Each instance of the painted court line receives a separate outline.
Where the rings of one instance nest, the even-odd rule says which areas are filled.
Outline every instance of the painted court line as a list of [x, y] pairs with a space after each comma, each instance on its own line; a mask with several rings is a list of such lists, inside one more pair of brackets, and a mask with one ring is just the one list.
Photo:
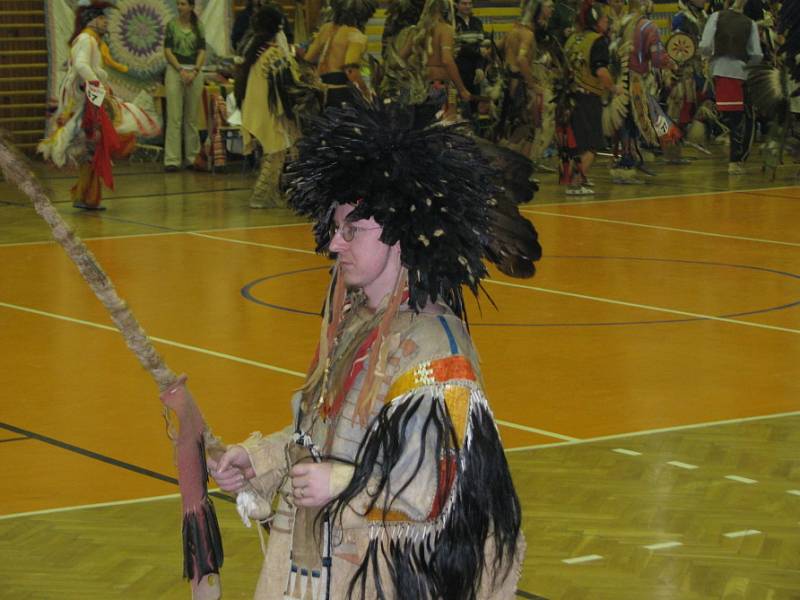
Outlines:
[[[0, 515], [0, 521], [23, 517], [36, 516], [69, 512], [88, 509], [121, 506], [175, 499], [180, 498], [180, 493], [165, 495], [139, 498], [124, 500], [78, 505], [15, 513], [4, 515]], [[209, 488], [209, 494], [224, 493], [218, 488]]]
[[162, 500], [180, 498], [180, 493], [166, 495], [118, 501], [80, 505], [16, 513], [5, 515], [0, 515], [0, 521], [23, 517], [36, 516], [69, 512], [87, 509], [118, 506], [134, 504], [145, 503]]
[[[545, 288], [486, 278], [485, 281], [496, 285], [542, 292], [552, 294], [605, 303], [688, 317], [695, 319], [715, 321], [740, 325], [773, 331], [777, 331], [796, 334], [800, 334], [800, 330], [766, 324], [697, 313], [635, 303], [595, 296]], [[317, 254], [309, 250], [278, 246], [264, 246], [266, 247], [305, 254]], [[234, 240], [227, 238], [212, 238], [233, 243], [244, 243], [258, 245], [254, 242], [244, 242], [240, 240]], [[204, 236], [195, 232], [184, 232], [191, 235]]]
[[514, 283], [490, 278], [487, 278], [483, 281], [497, 285], [521, 289], [527, 289], [551, 294], [604, 303], [641, 309], [693, 318], [694, 319], [715, 321], [769, 330], [795, 334], [800, 334], [800, 330], [766, 324], [704, 314], [630, 302], [572, 292]]
[[[307, 374], [274, 365], [248, 359], [166, 339], [153, 336], [148, 336], [151, 341], [178, 348], [259, 368], [304, 379]], [[112, 326], [66, 316], [12, 304], [0, 302], [1, 307], [37, 315], [117, 333], [120, 332]], [[578, 439], [572, 437], [507, 421], [498, 420], [497, 423], [507, 427], [540, 434], [547, 437], [570, 441]]]
[[196, 233], [204, 233], [224, 231], [245, 231], [263, 229], [273, 229], [293, 227], [305, 225], [309, 226], [313, 225], [308, 220], [303, 222], [297, 222], [281, 224], [260, 225], [254, 226], [247, 226], [227, 227], [206, 229], [196, 230]]
[[672, 541], [668, 542], [665, 542], [642, 546], [646, 549], [651, 550], [660, 550], [678, 547], [684, 545], [680, 542], [676, 541]]
[[[243, 231], [263, 229], [273, 229], [293, 227], [304, 225], [311, 225], [307, 222], [301, 222], [299, 223], [276, 224], [268, 225], [237, 227], [226, 227], [198, 230], [197, 231], [187, 230], [162, 231], [154, 233], [147, 233], [86, 237], [80, 239], [85, 242], [95, 241], [139, 238], [188, 234], [198, 234], [216, 232], [228, 232]], [[27, 242], [0, 243], [0, 248], [9, 247], [57, 244], [52, 238], [47, 240]]]
[[599, 560], [603, 558], [603, 556], [594, 554], [566, 559], [563, 559], [562, 562], [569, 565], [580, 564], [594, 561]]
[[722, 536], [733, 539], [734, 538], [738, 538], [756, 535], [761, 534], [761, 531], [753, 529], [747, 529], [749, 530], [744, 530], [725, 533]]
[[712, 191], [705, 192], [677, 194], [658, 195], [624, 198], [601, 200], [580, 200], [568, 202], [563, 202], [536, 204], [530, 205], [533, 207], [556, 207], [580, 205], [603, 204], [625, 202], [631, 202], [664, 199], [680, 199], [692, 197], [700, 197], [727, 194], [757, 192], [762, 191], [773, 190], [794, 189], [800, 187], [795, 185], [789, 185], [787, 186], [781, 186], [741, 189]]
[[[306, 374], [273, 365], [231, 355], [154, 336], [148, 336], [151, 341], [219, 358], [301, 378], [305, 378]], [[108, 331], [119, 333], [116, 327], [39, 310], [12, 304], [0, 302], [1, 307], [55, 319]]]
[[194, 232], [187, 232], [187, 234], [192, 236], [220, 241], [230, 242], [236, 244], [247, 245], [285, 251], [291, 252], [308, 254], [317, 256], [317, 253], [313, 251], [293, 248], [263, 243], [224, 237]]
[[753, 479], [735, 475], [728, 475], [724, 477], [729, 480], [750, 485], [758, 483], [758, 481]]
[[603, 223], [636, 227], [674, 232], [718, 238], [723, 238], [743, 241], [773, 244], [795, 247], [800, 247], [800, 243], [733, 235], [697, 230], [648, 224], [628, 221], [568, 214], [526, 209], [522, 209], [521, 212], [533, 214], [557, 217]]
[[793, 489], [791, 490], [787, 490], [787, 493], [792, 495], [799, 496], [800, 496], [800, 490]]
[[621, 454], [631, 456], [640, 456], [643, 454], [640, 452], [631, 450], [623, 448], [616, 448], [611, 451]]
[[[129, 234], [114, 236], [102, 236], [81, 238], [83, 242], [124, 239], [179, 235], [186, 232], [180, 231], [159, 231], [161, 232], [151, 233]], [[18, 247], [42, 245], [59, 245], [54, 239], [47, 239], [49, 240], [26, 242], [0, 243], [0, 248], [13, 247]]]
[[690, 470], [698, 469], [699, 467], [696, 465], [691, 464], [678, 461], [670, 461], [666, 464], [673, 466], [683, 469]]
[[574, 441], [580, 439], [573, 437], [532, 427], [516, 424], [505, 420], [495, 419], [495, 422], [499, 425], [545, 436], [568, 441]]
[[785, 417], [800, 417], [800, 411], [792, 411], [783, 413], [714, 421], [646, 430], [578, 439], [578, 440], [535, 445], [506, 449], [508, 453], [523, 451], [539, 450], [556, 447], [577, 445], [616, 440], [627, 439], [635, 437], [664, 433], [670, 433], [714, 426], [737, 424]]

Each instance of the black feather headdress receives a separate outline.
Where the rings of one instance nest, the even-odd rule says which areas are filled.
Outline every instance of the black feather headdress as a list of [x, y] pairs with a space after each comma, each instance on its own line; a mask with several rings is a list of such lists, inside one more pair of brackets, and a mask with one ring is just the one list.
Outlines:
[[[444, 300], [458, 316], [464, 317], [462, 286], [466, 285], [476, 296], [482, 279], [487, 275], [484, 259], [506, 266], [511, 276], [532, 276], [534, 262], [541, 254], [534, 228], [517, 212], [514, 195], [518, 190], [507, 192], [502, 186], [503, 176], [489, 164], [474, 140], [456, 126], [437, 123], [431, 111], [419, 110], [393, 102], [375, 103], [362, 102], [329, 110], [312, 124], [309, 134], [298, 143], [299, 157], [287, 165], [284, 181], [290, 206], [299, 213], [314, 220], [317, 251], [327, 251], [334, 208], [339, 204], [355, 205], [347, 220], [373, 219], [384, 228], [380, 240], [389, 246], [400, 242], [401, 261], [408, 271], [409, 305], [418, 311], [429, 301]], [[495, 230], [507, 239], [495, 239]]]

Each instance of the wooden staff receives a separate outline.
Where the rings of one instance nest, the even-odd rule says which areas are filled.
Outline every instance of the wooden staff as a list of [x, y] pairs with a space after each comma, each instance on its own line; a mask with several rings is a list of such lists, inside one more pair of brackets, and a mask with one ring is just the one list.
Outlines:
[[[159, 354], [125, 302], [118, 295], [112, 283], [91, 252], [55, 209], [43, 187], [29, 167], [27, 159], [9, 143], [7, 133], [0, 133], [0, 168], [8, 181], [15, 184], [33, 203], [35, 209], [50, 227], [53, 237], [64, 249], [94, 293], [106, 308], [128, 346], [159, 386], [168, 436], [173, 441], [183, 508], [184, 576], [191, 580], [193, 599], [198, 600], [215, 600], [221, 596], [219, 572], [223, 562], [223, 553], [220, 533], [213, 506], [207, 492], [206, 449], [213, 455], [224, 453], [224, 446], [208, 429], [198, 408], [185, 385], [186, 376], [176, 377]], [[178, 417], [179, 428], [175, 427], [173, 413]]]

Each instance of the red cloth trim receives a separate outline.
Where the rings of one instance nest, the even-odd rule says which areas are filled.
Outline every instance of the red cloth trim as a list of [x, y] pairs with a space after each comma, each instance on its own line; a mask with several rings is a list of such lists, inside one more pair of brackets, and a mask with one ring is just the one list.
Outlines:
[[450, 491], [454, 482], [456, 473], [456, 456], [452, 454], [440, 459], [438, 467], [438, 485], [431, 510], [427, 517], [428, 521], [435, 519], [439, 516], [450, 494]]
[[118, 135], [108, 114], [103, 106], [99, 108], [87, 100], [82, 121], [82, 126], [88, 140], [95, 142], [95, 151], [92, 160], [92, 168], [94, 172], [105, 184], [110, 189], [114, 189], [111, 157], [123, 152], [123, 144]]
[[371, 332], [359, 348], [354, 357], [350, 372], [346, 378], [342, 387], [332, 404], [326, 403], [322, 410], [323, 417], [328, 418], [337, 415], [340, 411], [345, 398], [353, 383], [364, 367], [366, 357], [371, 347], [378, 335], [378, 326], [371, 331]]
[[717, 109], [722, 112], [731, 111], [744, 111], [744, 95], [743, 80], [718, 76], [714, 78]]

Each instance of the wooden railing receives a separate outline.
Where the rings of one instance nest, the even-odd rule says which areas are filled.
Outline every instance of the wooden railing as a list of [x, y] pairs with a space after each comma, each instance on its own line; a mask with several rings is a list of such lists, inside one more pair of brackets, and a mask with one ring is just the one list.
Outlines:
[[0, 128], [10, 131], [12, 141], [25, 152], [32, 152], [40, 139], [44, 136], [47, 92], [47, 80], [48, 56], [43, 5], [42, 0], [4, 0], [0, 5]]

